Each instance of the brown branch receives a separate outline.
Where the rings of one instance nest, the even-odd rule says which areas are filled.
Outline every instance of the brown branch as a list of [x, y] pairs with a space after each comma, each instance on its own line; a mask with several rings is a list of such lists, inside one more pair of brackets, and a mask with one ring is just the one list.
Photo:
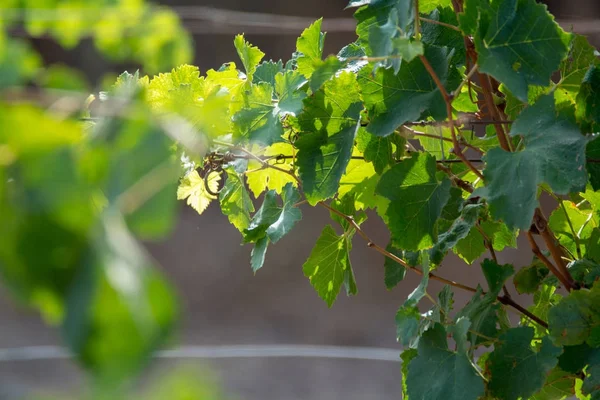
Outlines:
[[[333, 208], [321, 200], [318, 204], [335, 214], [346, 220], [367, 243], [367, 247], [371, 248], [388, 258], [398, 263], [408, 269], [422, 276], [423, 272], [419, 269], [409, 265], [406, 261], [395, 255], [389, 252], [384, 248], [373, 242], [370, 238], [355, 221], [353, 217], [345, 214]], [[497, 296], [497, 300], [501, 303], [512, 307], [545, 328], [548, 328], [548, 324], [515, 302], [510, 297], [502, 296]], [[448, 285], [454, 287], [473, 293], [477, 293], [477, 289], [473, 287], [438, 276], [433, 273], [429, 273], [429, 278]], [[482, 295], [487, 292], [482, 291]]]
[[535, 209], [534, 224], [544, 241], [555, 263], [557, 268], [568, 283], [567, 289], [571, 290], [576, 289], [577, 285], [571, 275], [563, 259], [563, 252], [557, 244], [557, 240], [547, 223], [547, 220], [539, 207]]
[[548, 329], [548, 324], [544, 321], [523, 307], [517, 303], [509, 296], [503, 295], [505, 296], [498, 296], [498, 301], [505, 305], [507, 305], [515, 309], [535, 322], [546, 329]]
[[569, 281], [562, 274], [552, 263], [541, 251], [534, 238], [532, 233], [527, 230], [526, 235], [533, 253], [550, 271], [554, 275], [555, 275], [567, 290], [572, 290], [572, 287]]
[[428, 23], [442, 26], [456, 31], [461, 32], [460, 28], [456, 26], [446, 23], [443, 22], [430, 19], [429, 18], [419, 17], [419, 19], [420, 21]]
[[473, 193], [474, 189], [472, 185], [466, 181], [460, 178], [453, 173], [451, 169], [444, 165], [440, 163], [437, 164], [437, 169], [442, 171], [446, 173], [457, 187], [469, 193]]
[[452, 111], [452, 99], [429, 62], [423, 54], [420, 58], [423, 64], [436, 84], [446, 104], [446, 107], [448, 118], [450, 125], [451, 134], [454, 147], [454, 152], [463, 162], [463, 163], [481, 179], [483, 179], [483, 176], [479, 170], [471, 164], [462, 151], [456, 135]]

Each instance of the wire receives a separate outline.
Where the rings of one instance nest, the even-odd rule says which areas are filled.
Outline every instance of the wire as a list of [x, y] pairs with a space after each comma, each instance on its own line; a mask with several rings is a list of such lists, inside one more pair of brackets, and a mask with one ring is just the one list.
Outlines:
[[[315, 18], [255, 12], [240, 11], [202, 6], [174, 6], [169, 8], [178, 15], [190, 33], [195, 35], [214, 34], [230, 34], [242, 31], [248, 34], [297, 34], [314, 22]], [[71, 14], [59, 9], [11, 8], [2, 10], [2, 14], [8, 19], [17, 19], [22, 18], [26, 11], [28, 19], [34, 19], [40, 21], [58, 21], [71, 19], [75, 17], [95, 20], [99, 19], [98, 10], [92, 9], [87, 10], [83, 9], [76, 10]], [[557, 22], [566, 29], [582, 34], [600, 33], [600, 19], [568, 19], [562, 20], [558, 19]], [[323, 30], [333, 33], [353, 33], [356, 28], [356, 21], [352, 18], [324, 18], [323, 23]], [[121, 11], [121, 13], [127, 13], [126, 9]]]
[[[159, 351], [154, 354], [154, 358], [165, 359], [217, 359], [240, 358], [312, 358], [345, 359], [400, 362], [400, 350], [387, 348], [339, 346], [308, 345], [226, 345], [222, 346], [184, 346], [173, 349]], [[35, 361], [69, 359], [74, 356], [67, 349], [57, 346], [31, 346], [0, 349], [0, 362]]]

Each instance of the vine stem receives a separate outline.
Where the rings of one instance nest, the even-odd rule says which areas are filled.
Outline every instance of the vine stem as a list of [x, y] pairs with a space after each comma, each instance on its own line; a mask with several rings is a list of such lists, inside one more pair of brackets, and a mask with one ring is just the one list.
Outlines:
[[[453, 139], [426, 133], [415, 130], [406, 125], [401, 126], [401, 130], [405, 130], [411, 134], [411, 135], [431, 138], [440, 140], [454, 143]], [[465, 146], [481, 154], [483, 154], [482, 150], [465, 142]], [[408, 139], [406, 136], [402, 135], [402, 133], [397, 131], [397, 134]]]
[[538, 230], [550, 252], [558, 270], [568, 283], [567, 288], [570, 290], [576, 289], [577, 285], [571, 275], [563, 259], [563, 254], [561, 250], [557, 245], [557, 240], [548, 225], [548, 223], [539, 206], [535, 211], [534, 218], [534, 224], [537, 229]]
[[572, 289], [571, 284], [562, 274], [552, 263], [541, 251], [534, 238], [532, 233], [529, 230], [526, 235], [531, 247], [534, 254], [559, 280], [565, 287], [569, 291]]
[[419, 55], [420, 59], [434, 81], [443, 97], [446, 104], [446, 107], [454, 147], [454, 152], [470, 170], [474, 172], [476, 176], [483, 180], [483, 176], [479, 170], [466, 158], [461, 149], [456, 134], [452, 112], [452, 99], [429, 62], [424, 55]]
[[[373, 242], [370, 238], [355, 221], [353, 217], [345, 214], [333, 208], [321, 200], [318, 204], [333, 213], [346, 220], [367, 243], [367, 247], [371, 248], [388, 258], [396, 262], [419, 275], [423, 275], [423, 272], [418, 268], [411, 266], [399, 257], [389, 252], [379, 245]], [[537, 323], [541, 326], [547, 329], [548, 324], [517, 303], [508, 296], [497, 296], [498, 301], [513, 308]], [[477, 293], [477, 289], [439, 276], [429, 272], [429, 278], [454, 287], [473, 293]], [[483, 291], [480, 293], [484, 294], [487, 293]]]
[[423, 17], [419, 17], [419, 20], [427, 23], [439, 25], [456, 31], [459, 32], [461, 32], [460, 28], [456, 26], [446, 23], [439, 21], [438, 21]]

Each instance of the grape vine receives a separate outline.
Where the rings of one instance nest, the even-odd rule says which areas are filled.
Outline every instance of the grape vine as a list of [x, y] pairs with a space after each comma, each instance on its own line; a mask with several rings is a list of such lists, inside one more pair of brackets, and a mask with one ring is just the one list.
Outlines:
[[[409, 272], [421, 275], [421, 282], [398, 309], [395, 320], [398, 341], [403, 347], [403, 395], [411, 399], [560, 399], [575, 395], [582, 399], [600, 399], [600, 143], [600, 59], [585, 37], [563, 31], [543, 5], [531, 0], [354, 0], [347, 6], [355, 8], [357, 41], [324, 58], [325, 35], [320, 18], [301, 33], [290, 61], [264, 61], [265, 54], [239, 34], [233, 41], [242, 65], [231, 62], [203, 74], [188, 63], [151, 77], [124, 72], [110, 90], [68, 109], [41, 108], [39, 93], [15, 85], [31, 80], [32, 72], [26, 67], [0, 86], [12, 90], [0, 103], [0, 211], [5, 223], [0, 230], [0, 267], [7, 285], [50, 320], [63, 326], [67, 343], [80, 361], [100, 377], [119, 379], [138, 370], [147, 356], [163, 342], [176, 316], [176, 303], [170, 289], [136, 240], [161, 237], [172, 227], [177, 198], [202, 214], [212, 202], [218, 202], [224, 215], [252, 248], [249, 263], [254, 272], [261, 270], [270, 248], [293, 230], [307, 205], [326, 209], [331, 215], [301, 271], [330, 308], [344, 287], [347, 296], [359, 292], [350, 257], [354, 236], [382, 256], [386, 288], [392, 290]], [[444, 273], [443, 259], [450, 251], [481, 272], [486, 286], [467, 286]], [[530, 265], [499, 264], [497, 253], [516, 245], [522, 235], [532, 252]], [[368, 214], [384, 221], [392, 237], [388, 244], [376, 243], [362, 226]], [[461, 309], [453, 309], [453, 290], [469, 291], [473, 298]], [[119, 335], [132, 335], [139, 344], [125, 354]], [[510, 295], [514, 292], [533, 295], [533, 304], [525, 308]], [[139, 290], [134, 293], [115, 277], [129, 275]], [[437, 296], [427, 291], [430, 279], [446, 285]], [[115, 307], [116, 322], [102, 317], [102, 307]], [[554, 201], [552, 211], [541, 207], [542, 196]], [[507, 317], [508, 308], [521, 315], [518, 324]], [[40, 248], [38, 256], [27, 254], [28, 245]], [[430, 302], [430, 311], [420, 313], [420, 302]]]

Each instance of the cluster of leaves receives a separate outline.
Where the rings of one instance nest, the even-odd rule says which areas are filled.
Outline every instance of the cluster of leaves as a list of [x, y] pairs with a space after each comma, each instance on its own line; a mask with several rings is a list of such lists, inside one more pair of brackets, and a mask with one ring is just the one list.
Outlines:
[[[269, 249], [290, 232], [301, 218], [300, 204], [327, 208], [334, 224], [325, 226], [302, 270], [320, 297], [331, 307], [343, 286], [349, 296], [358, 292], [349, 253], [356, 235], [385, 257], [385, 286], [392, 290], [408, 272], [421, 274], [422, 281], [399, 308], [396, 317], [397, 338], [402, 345], [404, 396], [415, 399], [560, 399], [576, 394], [581, 398], [600, 399], [600, 186], [600, 140], [595, 136], [600, 120], [600, 59], [584, 37], [564, 32], [544, 7], [533, 0], [355, 0], [358, 40], [328, 58], [323, 55], [325, 37], [319, 20], [302, 32], [290, 61], [263, 61], [264, 54], [239, 35], [233, 41], [242, 64], [229, 63], [203, 74], [188, 64], [150, 78], [124, 73], [102, 102], [103, 117], [82, 128], [80, 123], [52, 118], [33, 107], [2, 106], [0, 117], [4, 129], [0, 150], [0, 211], [9, 217], [1, 229], [0, 261], [5, 279], [27, 301], [64, 326], [70, 344], [82, 360], [106, 377], [138, 364], [171, 324], [175, 306], [162, 298], [170, 295], [131, 236], [156, 237], [168, 231], [173, 213], [177, 170], [173, 170], [174, 152], [184, 162], [176, 195], [201, 214], [214, 200], [252, 249], [250, 263], [256, 273], [263, 265]], [[471, 265], [488, 252], [480, 267], [486, 286], [469, 287], [439, 276], [445, 255], [451, 251]], [[530, 266], [499, 265], [495, 253], [516, 245], [519, 234], [527, 237], [533, 256]], [[361, 227], [369, 211], [385, 222], [392, 237], [387, 247], [374, 243]], [[462, 309], [454, 309], [453, 290], [468, 290], [474, 295]], [[34, 136], [12, 136], [24, 120], [30, 126], [33, 119], [41, 123]], [[533, 305], [526, 310], [511, 297], [510, 281], [518, 293], [533, 295]], [[557, 204], [547, 219], [540, 208], [540, 196], [547, 196]], [[140, 342], [134, 355], [121, 339], [124, 331]], [[447, 284], [436, 297], [427, 292], [431, 279]], [[23, 249], [37, 240], [43, 251], [34, 257]], [[517, 325], [506, 316], [509, 308], [523, 315]], [[473, 125], [488, 122], [485, 134], [472, 132]], [[104, 307], [114, 308], [115, 321], [102, 312]], [[432, 307], [423, 314], [421, 302], [429, 301]]]

